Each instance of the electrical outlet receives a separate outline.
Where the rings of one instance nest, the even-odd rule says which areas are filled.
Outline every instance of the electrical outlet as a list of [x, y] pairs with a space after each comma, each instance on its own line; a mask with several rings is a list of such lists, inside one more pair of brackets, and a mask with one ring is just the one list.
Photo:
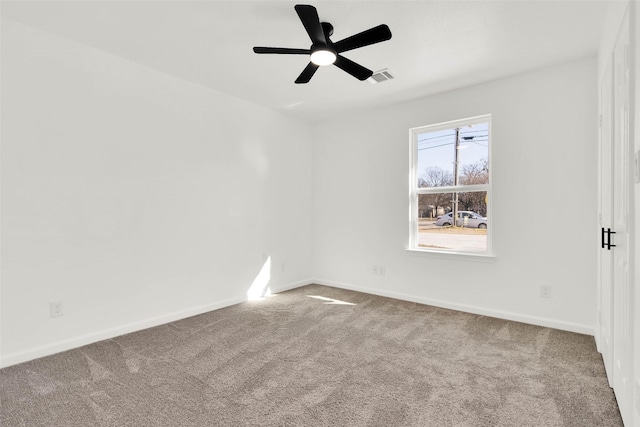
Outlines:
[[374, 275], [378, 275], [379, 274], [379, 270], [378, 265], [374, 265], [372, 268], [372, 272]]
[[59, 301], [55, 302], [50, 302], [50, 317], [52, 318], [59, 317], [63, 316], [63, 303], [62, 301]]
[[386, 272], [386, 269], [384, 265], [380, 265], [379, 268], [379, 274], [382, 276], [384, 276]]
[[283, 261], [281, 264], [281, 272], [285, 272], [285, 264]]
[[551, 290], [552, 292], [551, 286], [547, 285], [544, 285], [540, 286], [540, 296], [543, 298], [551, 298], [552, 294]]

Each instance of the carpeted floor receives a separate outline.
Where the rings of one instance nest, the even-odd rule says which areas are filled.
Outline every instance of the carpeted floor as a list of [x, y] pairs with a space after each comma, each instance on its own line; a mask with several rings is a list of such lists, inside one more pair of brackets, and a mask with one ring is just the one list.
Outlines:
[[386, 426], [622, 426], [613, 391], [608, 387], [601, 358], [596, 350], [593, 337], [453, 311], [312, 284], [256, 302], [248, 302], [0, 370], [0, 426]]

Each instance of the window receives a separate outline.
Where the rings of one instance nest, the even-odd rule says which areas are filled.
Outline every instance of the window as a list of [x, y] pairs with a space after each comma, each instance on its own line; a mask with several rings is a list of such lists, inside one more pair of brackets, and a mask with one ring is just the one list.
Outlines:
[[477, 117], [410, 129], [411, 138], [410, 209], [410, 250], [487, 255], [491, 253], [491, 221], [490, 208], [491, 192], [490, 169], [490, 145], [491, 115]]

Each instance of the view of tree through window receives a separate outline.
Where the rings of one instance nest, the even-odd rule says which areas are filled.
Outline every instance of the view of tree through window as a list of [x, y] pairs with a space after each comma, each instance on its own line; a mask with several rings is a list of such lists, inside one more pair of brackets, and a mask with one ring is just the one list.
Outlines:
[[412, 165], [413, 169], [412, 200], [412, 213], [415, 217], [412, 223], [412, 247], [416, 249], [428, 249], [467, 252], [489, 252], [488, 235], [490, 221], [488, 209], [490, 193], [490, 155], [489, 144], [490, 116], [483, 117], [412, 129]]

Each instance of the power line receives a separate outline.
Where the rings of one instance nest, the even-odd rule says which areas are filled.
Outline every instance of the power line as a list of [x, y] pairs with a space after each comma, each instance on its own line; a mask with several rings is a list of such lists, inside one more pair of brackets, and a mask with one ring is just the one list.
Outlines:
[[[463, 139], [462, 143], [473, 143], [483, 147], [488, 148], [488, 134], [482, 135], [477, 135], [466, 140], [462, 138]], [[421, 140], [418, 140], [418, 144], [423, 143], [429, 140], [439, 139], [447, 137], [454, 136], [456, 133], [452, 133], [429, 138], [425, 138]], [[419, 148], [417, 148], [417, 151], [442, 147], [444, 146], [456, 144], [456, 141], [448, 142], [447, 143]], [[476, 131], [472, 131], [462, 132], [459, 134], [466, 133], [471, 133], [484, 132], [484, 130], [480, 130]], [[487, 145], [486, 145], [481, 142], [487, 142]], [[483, 139], [486, 137], [487, 139]]]
[[448, 134], [436, 136], [428, 138], [418, 139], [418, 142], [422, 142], [428, 140], [436, 139], [441, 138], [453, 136], [456, 134], [454, 133], [450, 133], [452, 134]]
[[459, 133], [462, 134], [475, 133], [480, 132], [484, 132], [487, 130], [483, 130], [479, 129], [477, 130], [473, 130], [461, 132]]
[[418, 151], [435, 148], [441, 147], [443, 146], [455, 144], [455, 142], [448, 142], [450, 143], [439, 144], [441, 145], [431, 146], [427, 147], [419, 148], [416, 150]]
[[485, 135], [478, 135], [462, 137], [462, 140], [472, 140], [478, 138], [483, 138], [488, 137], [488, 134], [483, 134]]
[[[439, 145], [417, 148], [417, 151], [442, 147], [443, 146], [452, 145], [456, 143], [454, 142], [448, 142], [450, 143], [439, 144]], [[471, 143], [482, 146], [483, 147], [488, 148], [488, 144], [486, 145], [481, 142], [473, 141], [466, 141], [463, 143]], [[488, 139], [484, 141], [488, 142]]]
[[[419, 146], [420, 145], [431, 144], [438, 144], [443, 142], [444, 141], [439, 141], [435, 140], [437, 141], [418, 141]], [[450, 144], [454, 144], [456, 142], [453, 140], [451, 140]]]
[[[455, 135], [453, 134], [448, 134], [439, 136], [436, 137], [426, 138], [419, 140], [418, 139], [418, 144], [423, 143], [426, 141], [431, 140], [443, 138]], [[461, 138], [464, 140], [460, 142], [472, 142], [478, 139], [488, 137], [488, 134], [483, 134], [485, 135], [477, 135], [472, 138], [468, 139]], [[487, 139], [484, 141], [488, 141], [488, 138]]]

